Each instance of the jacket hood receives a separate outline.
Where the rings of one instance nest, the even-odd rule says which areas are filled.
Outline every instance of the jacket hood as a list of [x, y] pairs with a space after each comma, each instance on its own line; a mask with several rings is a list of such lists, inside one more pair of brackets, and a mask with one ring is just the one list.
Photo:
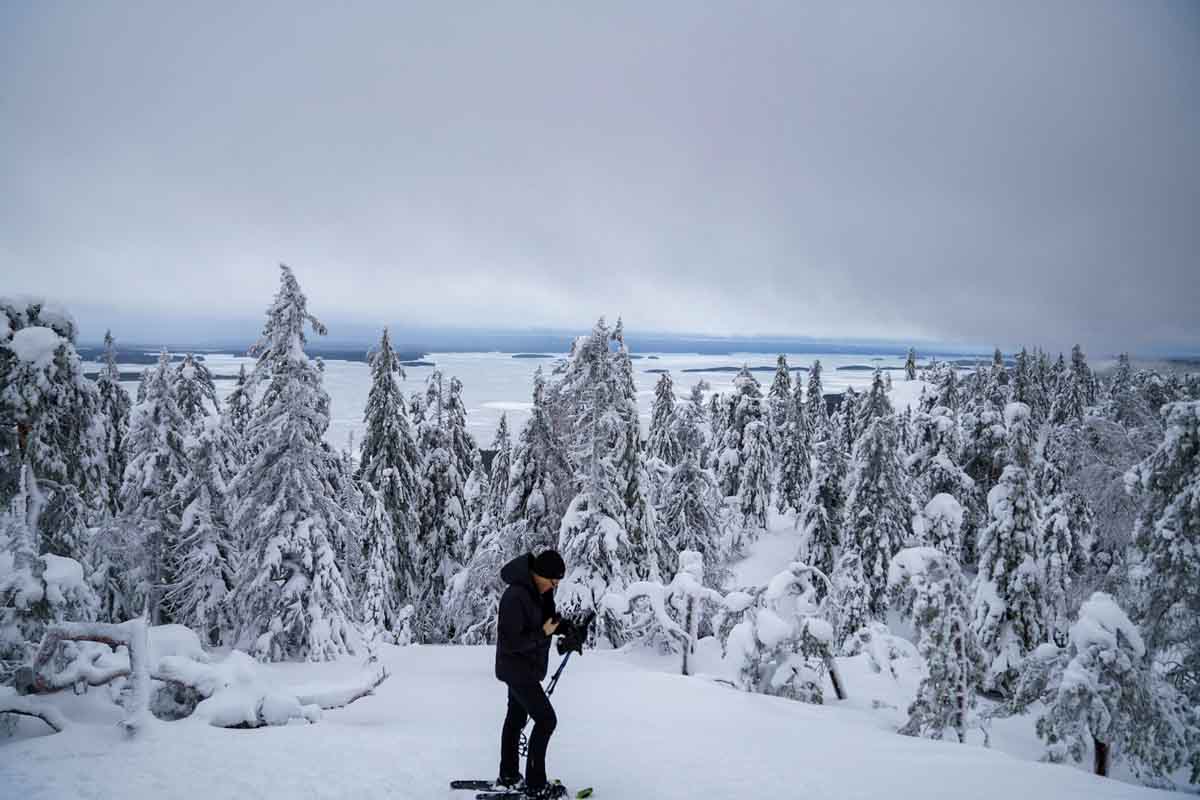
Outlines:
[[536, 591], [532, 577], [532, 570], [533, 556], [530, 552], [512, 559], [500, 570], [500, 577], [506, 584], [526, 586]]

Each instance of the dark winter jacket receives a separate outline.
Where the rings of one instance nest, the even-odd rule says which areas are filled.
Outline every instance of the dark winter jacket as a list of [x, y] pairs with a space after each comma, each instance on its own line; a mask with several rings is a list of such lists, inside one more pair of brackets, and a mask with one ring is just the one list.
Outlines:
[[533, 554], [526, 554], [513, 559], [501, 569], [501, 577], [508, 585], [503, 593], [499, 607], [495, 673], [498, 680], [514, 684], [527, 684], [539, 682], [547, 675], [548, 658], [552, 637], [544, 634], [543, 623], [556, 616], [552, 589], [543, 594], [538, 593], [532, 578]]

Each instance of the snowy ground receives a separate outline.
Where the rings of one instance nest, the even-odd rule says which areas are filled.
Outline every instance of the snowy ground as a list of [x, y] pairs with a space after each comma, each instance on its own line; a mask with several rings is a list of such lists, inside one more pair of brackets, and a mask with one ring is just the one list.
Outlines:
[[[718, 682], [722, 666], [712, 647], [698, 654], [699, 669], [709, 677], [680, 677], [675, 658], [648, 652], [591, 652], [572, 660], [554, 697], [560, 723], [551, 747], [549, 768], [574, 789], [594, 785], [597, 798], [620, 800], [719, 798], [961, 798], [1008, 800], [1019, 798], [1124, 798], [1168, 796], [1120, 781], [1096, 778], [1080, 768], [1036, 763], [1041, 750], [1029, 717], [994, 723], [990, 748], [982, 747], [980, 733], [968, 744], [919, 740], [895, 734], [920, 678], [917, 662], [892, 662], [896, 673], [872, 671], [865, 656], [838, 660], [851, 697], [819, 706], [736, 691]], [[245, 731], [213, 728], [195, 719], [155, 723], [137, 739], [127, 741], [117, 727], [118, 712], [97, 689], [81, 698], [64, 691], [54, 701], [74, 724], [65, 733], [50, 735], [39, 720], [21, 719], [15, 738], [0, 741], [0, 796], [31, 800], [69, 798], [348, 798], [470, 798], [445, 788], [451, 778], [491, 778], [497, 769], [499, 731], [504, 711], [504, 689], [493, 677], [490, 647], [387, 647], [380, 654], [393, 675], [374, 695], [325, 715], [319, 723]], [[777, 572], [794, 555], [795, 535], [788, 520], [779, 517], [736, 570], [738, 583], [758, 582]], [[276, 685], [349, 684], [362, 668], [358, 659], [335, 663], [265, 665]]]

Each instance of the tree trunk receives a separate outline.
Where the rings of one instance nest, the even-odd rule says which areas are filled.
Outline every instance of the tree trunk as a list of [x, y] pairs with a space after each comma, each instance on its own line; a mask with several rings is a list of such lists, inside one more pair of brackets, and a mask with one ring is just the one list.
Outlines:
[[1094, 738], [1094, 754], [1095, 758], [1094, 767], [1095, 774], [1100, 776], [1107, 777], [1109, 768], [1110, 750], [1109, 744]]

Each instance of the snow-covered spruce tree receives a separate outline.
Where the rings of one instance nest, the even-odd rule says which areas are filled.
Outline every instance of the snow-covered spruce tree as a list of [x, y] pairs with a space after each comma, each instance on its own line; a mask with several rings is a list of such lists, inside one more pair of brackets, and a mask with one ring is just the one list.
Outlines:
[[740, 459], [737, 504], [740, 516], [740, 534], [735, 538], [735, 550], [755, 541], [767, 526], [771, 492], [772, 456], [769, 430], [765, 421], [753, 421], [746, 425]]
[[509, 471], [509, 489], [502, 521], [519, 552], [538, 552], [558, 545], [560, 523], [569, 501], [571, 489], [571, 469], [565, 449], [556, 435], [547, 409], [545, 380], [540, 366], [534, 375], [531, 416], [523, 428], [513, 451], [511, 467]]
[[67, 312], [41, 300], [0, 298], [0, 310], [8, 324], [0, 330], [0, 419], [16, 429], [18, 462], [30, 465], [45, 503], [38, 517], [39, 551], [83, 561], [87, 552], [88, 527], [111, 507], [105, 445], [105, 420], [100, 414], [100, 398], [96, 385], [85, 377], [74, 343], [78, 327]]
[[1077, 581], [1087, 567], [1094, 539], [1093, 514], [1085, 498], [1067, 484], [1067, 461], [1062, 440], [1052, 435], [1046, 438], [1042, 457], [1035, 467], [1037, 495], [1042, 500], [1038, 558], [1043, 572], [1044, 600], [1050, 640], [1061, 646], [1065, 646], [1069, 621], [1082, 598], [1077, 597]]
[[490, 478], [488, 470], [485, 468], [481, 451], [475, 450], [474, 461], [464, 482], [463, 490], [465, 513], [467, 522], [463, 545], [464, 562], [469, 560], [482, 536], [482, 526], [484, 525], [488, 498], [490, 491]]
[[864, 573], [862, 557], [857, 549], [849, 547], [839, 555], [831, 575], [832, 591], [831, 603], [838, 613], [833, 649], [844, 654], [849, 641], [871, 621], [871, 590]]
[[424, 467], [419, 505], [419, 533], [416, 550], [415, 567], [419, 589], [415, 604], [414, 628], [420, 641], [427, 643], [445, 642], [454, 637], [453, 620], [445, 614], [445, 594], [451, 580], [462, 568], [468, 556], [464, 549], [467, 524], [464, 489], [465, 476], [454, 447], [453, 422], [447, 415], [443, 377], [437, 369], [428, 378], [426, 417], [419, 427], [419, 449], [422, 454]]
[[787, 407], [786, 417], [777, 437], [778, 479], [776, 506], [781, 514], [790, 509], [799, 516], [803, 511], [805, 494], [812, 476], [812, 440], [803, 393], [803, 385], [798, 379]]
[[779, 354], [777, 358], [777, 367], [772, 384], [768, 391], [767, 400], [769, 426], [773, 439], [777, 441], [788, 421], [792, 399], [792, 380], [787, 360], [785, 355]]
[[900, 730], [902, 734], [942, 740], [947, 729], [953, 729], [959, 742], [963, 742], [984, 670], [984, 659], [970, 624], [970, 610], [960, 569], [956, 560], [942, 551], [927, 546], [901, 550], [892, 561], [889, 573], [889, 585], [894, 597], [893, 605], [912, 621], [916, 634], [918, 651], [925, 660], [926, 669], [916, 697], [908, 709], [908, 720]]
[[502, 566], [520, 553], [543, 550], [549, 545], [541, 543], [533, 547], [523, 547], [526, 519], [520, 518], [507, 525], [507, 499], [511, 489], [509, 482], [513, 456], [506, 415], [502, 415], [499, 427], [491, 446], [494, 453], [481, 515], [474, 528], [478, 543], [466, 567], [453, 580], [448, 604], [455, 623], [456, 641], [465, 644], [492, 644], [495, 640], [499, 600], [505, 586], [498, 575]]
[[1024, 403], [1030, 408], [1032, 417], [1036, 421], [1040, 421], [1039, 410], [1044, 408], [1046, 404], [1041, 394], [1041, 385], [1036, 379], [1034, 359], [1030, 355], [1025, 347], [1015, 357], [1014, 367], [1008, 387], [1008, 401]]
[[705, 407], [710, 437], [709, 443], [711, 448], [706, 464], [710, 468], [716, 468], [724, 448], [726, 427], [728, 423], [728, 398], [718, 392], [714, 392], [708, 400]]
[[[699, 466], [697, 454], [689, 450], [673, 470], [664, 490], [664, 504], [660, 517], [660, 532], [670, 551], [676, 554], [686, 550], [695, 551], [704, 560], [705, 572], [702, 577], [705, 585], [720, 588], [727, 578], [728, 572], [725, 567], [727, 557], [719, 513], [721, 499], [720, 490], [710, 472]], [[664, 568], [676, 568], [676, 562], [665, 564]]]
[[322, 336], [327, 330], [307, 309], [307, 300], [289, 267], [281, 266], [281, 286], [268, 311], [262, 335], [251, 351], [258, 358], [250, 383], [260, 389], [247, 435], [251, 456], [230, 487], [238, 500], [230, 524], [241, 534], [244, 553], [232, 599], [239, 627], [239, 644], [263, 660], [303, 659], [324, 661], [355, 650], [356, 642], [352, 604], [336, 558], [337, 542], [347, 538], [346, 526], [352, 522], [328, 481], [328, 460], [321, 441], [329, 423], [328, 396], [322, 386], [321, 369], [304, 354], [306, 325]]
[[1134, 529], [1135, 560], [1131, 572], [1137, 600], [1135, 615], [1144, 630], [1151, 654], [1167, 664], [1167, 677], [1194, 702], [1200, 701], [1200, 401], [1168, 403], [1162, 410], [1167, 435], [1154, 454], [1130, 471], [1126, 479], [1131, 492], [1143, 501]]
[[126, 610], [147, 608], [152, 625], [174, 621], [164, 599], [165, 593], [178, 579], [179, 544], [186, 502], [181, 489], [191, 470], [184, 444], [191, 428], [177, 406], [176, 385], [169, 355], [163, 350], [157, 366], [145, 381], [145, 399], [133, 407], [126, 445], [128, 462], [121, 491], [122, 515], [117, 522], [119, 533], [112, 541], [112, 546], [129, 552], [132, 556], [132, 569], [126, 576]]
[[687, 402], [677, 404], [671, 423], [674, 429], [674, 436], [680, 447], [681, 456], [689, 452], [695, 454], [698, 465], [702, 468], [710, 469], [709, 458], [711, 449], [708, 434], [708, 421], [704, 403], [704, 392], [711, 387], [706, 381], [700, 380], [692, 388]]
[[176, 577], [164, 598], [172, 619], [195, 630], [211, 645], [220, 645], [234, 633], [230, 602], [239, 556], [233, 534], [228, 525], [226, 500], [229, 483], [236, 472], [230, 458], [233, 449], [228, 438], [228, 431], [216, 416], [207, 416], [199, 420], [195, 434], [185, 439], [186, 471], [176, 490], [183, 506], [177, 539], [170, 559], [177, 569]]
[[[364, 414], [364, 429], [356, 481], [362, 486], [365, 504], [367, 553], [368, 581], [376, 580], [382, 598], [371, 613], [382, 612], [374, 621], [383, 620], [385, 632], [395, 633], [396, 611], [412, 600], [417, 577], [414, 559], [418, 529], [418, 504], [420, 499], [422, 463], [400, 383], [405, 377], [385, 328], [378, 347], [369, 355], [372, 381]], [[372, 552], [393, 558], [390, 566], [371, 564]], [[394, 540], [389, 545], [378, 538], [389, 533]], [[389, 518], [386, 523], [376, 518], [381, 512]]]
[[38, 555], [38, 518], [46, 500], [36, 483], [31, 467], [25, 463], [20, 469], [17, 491], [0, 514], [0, 686], [11, 685], [17, 669], [30, 662], [41, 640], [47, 625], [68, 620], [87, 622], [95, 618], [99, 601], [84, 580], [82, 567], [78, 561], [48, 553]]
[[1000, 482], [988, 495], [989, 523], [982, 533], [979, 544], [979, 567], [974, 604], [974, 629], [989, 662], [985, 687], [1009, 693], [1015, 681], [1022, 659], [1047, 638], [1049, 632], [1045, 617], [1043, 574], [1037, 559], [1041, 525], [1040, 504], [1030, 472], [1032, 453], [1032, 435], [1028, 406], [1013, 402], [1006, 409], [1010, 464], [1005, 469]]
[[916, 537], [919, 543], [926, 545], [947, 554], [957, 562], [961, 551], [961, 534], [964, 518], [964, 508], [952, 495], [941, 493], [932, 497], [924, 507], [920, 516], [920, 535]]
[[1093, 400], [1092, 374], [1079, 345], [1075, 345], [1072, 349], [1071, 364], [1069, 369], [1065, 371], [1059, 382], [1051, 411], [1051, 421], [1057, 425], [1082, 422], [1087, 411], [1087, 407]]
[[402, 564], [398, 551], [399, 538], [396, 534], [393, 518], [382, 490], [367, 482], [362, 482], [364, 498], [363, 561], [364, 567], [362, 605], [362, 620], [369, 634], [388, 643], [395, 643], [401, 626], [400, 612], [402, 587], [407, 597], [408, 581], [400, 579], [397, 573]]
[[1045, 760], [1053, 762], [1084, 761], [1090, 754], [1095, 774], [1107, 776], [1113, 759], [1124, 760], [1139, 779], [1157, 786], [1171, 787], [1169, 774], [1190, 763], [1192, 783], [1200, 782], [1200, 730], [1195, 709], [1172, 685], [1160, 679], [1151, 665], [1141, 635], [1110, 594], [1096, 592], [1081, 607], [1077, 621], [1070, 628], [1068, 647], [1061, 649], [1046, 643], [1030, 656], [1016, 692], [1005, 713], [1022, 713], [1036, 700], [1045, 706], [1037, 721], [1037, 733], [1046, 745]]
[[610, 354], [612, 334], [602, 319], [588, 336], [578, 339], [556, 389], [567, 407], [576, 492], [562, 520], [558, 547], [570, 569], [557, 594], [560, 605], [569, 612], [590, 608], [599, 614], [596, 632], [617, 646], [625, 642], [624, 623], [617, 615], [600, 607], [600, 600], [608, 591], [622, 592], [628, 584], [638, 578], [638, 550], [623, 522], [627, 512], [624, 491], [628, 484], [622, 463], [628, 449], [628, 418], [623, 412], [623, 387]]
[[675, 423], [675, 411], [676, 407], [673, 383], [669, 373], [663, 372], [657, 382], [646, 444], [646, 452], [649, 457], [660, 459], [669, 466], [674, 466], [679, 463], [681, 456], [681, 446], [676, 437]]
[[908, 537], [911, 501], [906, 478], [898, 453], [894, 416], [881, 416], [871, 420], [856, 446], [848, 484], [849, 489], [842, 532], [844, 545], [861, 553], [864, 572], [870, 592], [870, 610], [872, 615], [881, 620], [886, 609], [887, 571], [892, 558], [904, 545]]
[[[830, 575], [834, 572], [834, 563], [840, 543], [840, 529], [844, 500], [842, 486], [845, 469], [844, 455], [836, 442], [827, 437], [816, 444], [817, 456], [813, 463], [813, 471], [800, 506], [801, 511], [797, 519], [797, 526], [801, 533], [797, 559]], [[824, 592], [824, 587], [817, 584], [818, 593]]]
[[196, 425], [203, 418], [215, 413], [219, 408], [219, 402], [211, 372], [202, 360], [198, 360], [189, 352], [174, 370], [175, 391], [179, 408], [185, 419], [192, 425]]
[[905, 368], [906, 380], [911, 381], [916, 379], [917, 368], [916, 363], [917, 357], [915, 349], [910, 347], [906, 357]]
[[106, 331], [101, 368], [97, 377], [96, 384], [99, 395], [99, 415], [104, 424], [104, 443], [103, 448], [107, 462], [105, 472], [108, 484], [109, 512], [114, 516], [120, 511], [119, 494], [125, 467], [125, 457], [124, 440], [128, 432], [131, 407], [131, 399], [120, 383], [120, 371], [116, 361], [115, 343], [110, 331]]
[[445, 403], [444, 418], [454, 456], [461, 472], [464, 476], [469, 474], [475, 463], [478, 452], [478, 446], [468, 429], [466, 408], [462, 398], [463, 386], [461, 380], [452, 376], [449, 383], [449, 392]]
[[491, 445], [493, 454], [488, 481], [488, 490], [485, 505], [487, 514], [499, 525], [505, 521], [505, 515], [510, 487], [510, 474], [513, 458], [513, 449], [507, 421], [507, 414], [503, 412]]
[[868, 392], [864, 394], [854, 408], [855, 417], [854, 430], [860, 434], [868, 429], [871, 423], [876, 419], [893, 417], [895, 413], [887, 393], [882, 371], [876, 367], [873, 377], [872, 385]]
[[862, 395], [849, 386], [843, 394], [836, 411], [831, 417], [830, 424], [836, 433], [836, 437], [842, 445], [848, 457], [853, 456], [853, 449], [862, 431], [857, 426], [856, 422], [858, 414], [857, 409]]
[[968, 503], [975, 488], [975, 482], [958, 463], [959, 452], [958, 421], [952, 409], [945, 406], [935, 406], [927, 412], [918, 412], [914, 421], [914, 434], [913, 451], [907, 460], [907, 466], [916, 483], [915, 490], [928, 499], [941, 492], [950, 494], [963, 503]]
[[611, 373], [615, 381], [615, 409], [623, 423], [623, 433], [618, 446], [617, 465], [621, 478], [621, 490], [625, 507], [622, 522], [633, 548], [633, 574], [640, 579], [662, 580], [661, 564], [665, 562], [673, 564], [677, 554], [669, 551], [659, 533], [654, 504], [651, 499], [653, 484], [646, 464], [632, 363], [623, 334], [623, 323], [619, 318], [611, 337], [616, 346], [611, 355], [613, 365]]
[[822, 368], [820, 360], [815, 360], [810, 368], [805, 395], [807, 418], [812, 436], [814, 440], [824, 439], [829, 425], [829, 417], [824, 395], [822, 381]]
[[760, 385], [745, 364], [734, 379], [734, 391], [726, 407], [727, 418], [721, 427], [724, 432], [724, 447], [719, 456], [718, 478], [725, 496], [732, 497], [739, 495], [742, 458], [744, 454], [746, 441], [746, 429], [749, 424], [763, 419], [762, 396]]

